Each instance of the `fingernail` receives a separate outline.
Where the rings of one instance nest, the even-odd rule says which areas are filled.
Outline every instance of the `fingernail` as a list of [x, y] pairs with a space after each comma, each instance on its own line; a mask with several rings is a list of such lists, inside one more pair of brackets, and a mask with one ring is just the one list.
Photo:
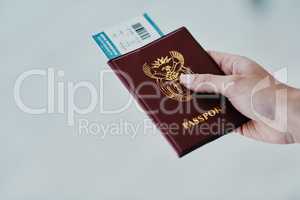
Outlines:
[[188, 86], [192, 84], [194, 77], [193, 75], [187, 74], [182, 74], [180, 77], [180, 82], [183, 84]]

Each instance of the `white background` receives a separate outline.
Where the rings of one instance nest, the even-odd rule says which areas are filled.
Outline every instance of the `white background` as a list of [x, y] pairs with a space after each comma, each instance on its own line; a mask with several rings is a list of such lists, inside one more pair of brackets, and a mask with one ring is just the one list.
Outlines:
[[[94, 0], [78, 1], [33, 1], [0, 0], [0, 90], [0, 126], [0, 200], [29, 199], [80, 199], [84, 200], [117, 199], [228, 199], [232, 200], [249, 199], [284, 199], [293, 200], [300, 199], [300, 145], [274, 145], [262, 143], [233, 134], [228, 135], [197, 150], [181, 159], [177, 158], [174, 151], [157, 130], [152, 134], [144, 134], [141, 130], [134, 139], [124, 134], [120, 136], [107, 135], [103, 140], [97, 135], [80, 135], [77, 126], [68, 126], [66, 114], [52, 114], [32, 115], [22, 112], [15, 103], [13, 93], [15, 81], [22, 72], [33, 69], [46, 69], [51, 67], [55, 70], [64, 70], [65, 76], [58, 81], [69, 82], [90, 81], [99, 89], [99, 74], [101, 70], [108, 69], [105, 58], [91, 37], [92, 33], [100, 31], [105, 27], [139, 15], [146, 11], [150, 14], [164, 31], [168, 32], [183, 25], [187, 27], [205, 48], [241, 54], [250, 57], [272, 71], [287, 67], [289, 83], [300, 88], [299, 71], [299, 61], [300, 2], [296, 0], [278, 1], [251, 0], [243, 1], [219, 1], [177, 1], [173, 0], [155, 1]], [[22, 86], [22, 98], [29, 106], [47, 105], [47, 83], [45, 77], [37, 76], [24, 82]], [[138, 110], [134, 105], [122, 113], [106, 115], [99, 113], [99, 104], [95, 111], [87, 115], [76, 116], [75, 122], [82, 118], [106, 125], [117, 122], [121, 119], [140, 124], [147, 116]], [[106, 109], [122, 106], [128, 97], [128, 93], [115, 76], [111, 75], [104, 78], [104, 86]], [[89, 101], [88, 93], [82, 89], [76, 96], [75, 102], [84, 107]]]

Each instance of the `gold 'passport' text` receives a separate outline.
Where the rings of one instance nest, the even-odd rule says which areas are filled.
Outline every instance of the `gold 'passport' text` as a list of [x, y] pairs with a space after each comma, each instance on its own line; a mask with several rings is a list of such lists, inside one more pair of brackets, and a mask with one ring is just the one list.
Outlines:
[[185, 129], [189, 129], [197, 125], [206, 121], [210, 118], [215, 116], [219, 114], [221, 114], [222, 110], [220, 107], [214, 107], [214, 108], [203, 113], [198, 115], [199, 116], [194, 117], [191, 119], [184, 119], [182, 123], [183, 128]]

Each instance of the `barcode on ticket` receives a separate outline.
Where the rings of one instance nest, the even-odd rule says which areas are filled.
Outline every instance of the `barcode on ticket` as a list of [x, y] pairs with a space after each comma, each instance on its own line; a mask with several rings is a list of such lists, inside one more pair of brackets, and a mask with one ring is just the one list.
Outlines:
[[164, 36], [163, 32], [160, 29], [147, 13], [144, 13], [143, 15], [128, 20], [118, 24], [107, 28], [103, 31], [99, 33], [94, 34], [93, 37], [96, 42], [108, 59], [112, 59], [124, 54], [142, 47]]
[[132, 26], [132, 27], [142, 40], [144, 40], [150, 37], [151, 36], [150, 34], [146, 29], [141, 23], [137, 23], [133, 25]]

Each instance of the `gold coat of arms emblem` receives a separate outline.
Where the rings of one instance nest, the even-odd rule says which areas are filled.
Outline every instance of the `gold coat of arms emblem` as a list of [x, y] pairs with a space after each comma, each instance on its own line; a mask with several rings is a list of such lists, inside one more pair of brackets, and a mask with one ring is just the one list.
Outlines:
[[190, 101], [192, 98], [191, 92], [184, 87], [180, 83], [179, 78], [181, 74], [191, 74], [192, 72], [190, 69], [184, 66], [184, 56], [180, 53], [176, 51], [170, 51], [168, 56], [158, 58], [150, 64], [146, 63], [143, 66], [143, 70], [145, 74], [150, 78], [155, 80], [161, 91], [164, 95], [171, 99], [178, 101]]

